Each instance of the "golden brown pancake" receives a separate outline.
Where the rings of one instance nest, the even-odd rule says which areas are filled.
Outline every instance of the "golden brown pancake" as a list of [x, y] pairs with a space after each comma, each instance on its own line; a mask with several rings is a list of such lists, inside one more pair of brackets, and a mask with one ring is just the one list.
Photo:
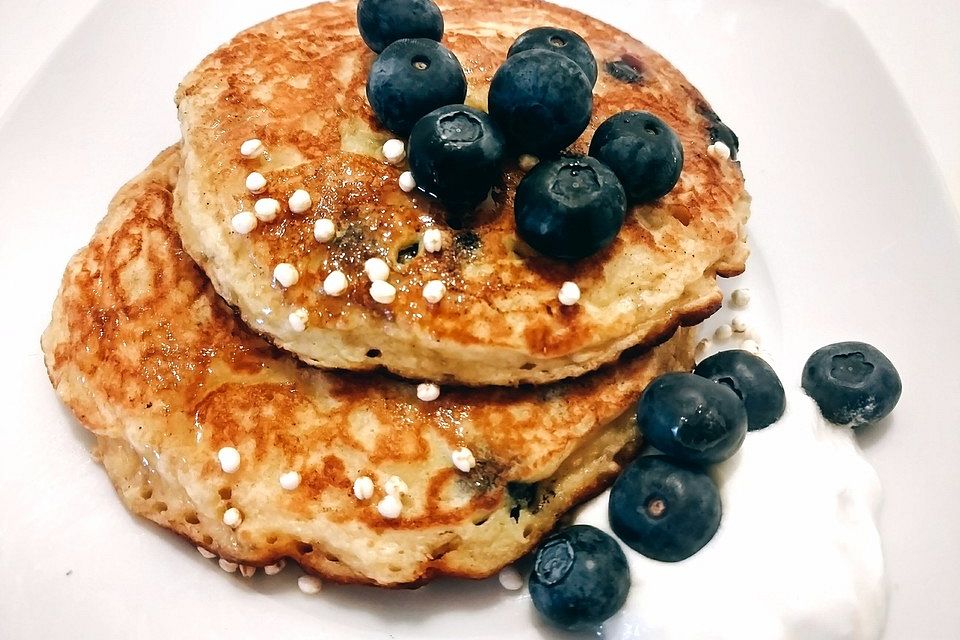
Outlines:
[[[440, 1], [446, 25], [445, 43], [461, 60], [469, 84], [468, 103], [485, 109], [489, 83], [517, 35], [534, 26], [557, 25], [579, 32], [591, 45], [600, 65], [593, 120], [570, 151], [586, 153], [593, 130], [609, 116], [627, 109], [649, 110], [673, 126], [684, 146], [685, 162], [679, 183], [670, 194], [651, 204], [634, 208], [613, 245], [590, 258], [568, 264], [538, 256], [516, 238], [512, 199], [522, 174], [512, 159], [491, 203], [468, 230], [454, 230], [445, 221], [445, 211], [425, 196], [402, 193], [397, 178], [407, 167], [387, 165], [379, 148], [391, 135], [379, 126], [365, 97], [365, 81], [374, 57], [357, 34], [354, 2], [324, 3], [283, 15], [241, 33], [202, 62], [180, 85], [177, 100], [183, 135], [183, 173], [176, 193], [175, 216], [185, 248], [249, 325], [282, 348], [315, 365], [363, 371], [380, 367], [409, 378], [473, 385], [543, 383], [583, 374], [617, 358], [625, 349], [652, 345], [681, 325], [695, 324], [718, 308], [721, 298], [715, 277], [740, 274], [747, 254], [741, 229], [750, 208], [738, 162], [707, 154], [715, 116], [702, 96], [667, 60], [621, 31], [579, 13], [537, 0], [492, 5], [479, 0]], [[283, 205], [279, 218], [243, 236], [233, 232], [229, 221], [239, 211], [252, 211], [257, 197], [273, 197]], [[389, 263], [397, 300], [388, 305], [373, 301], [362, 265], [373, 256]], [[324, 294], [321, 283], [334, 270], [345, 272], [350, 286], [340, 298]], [[299, 283], [285, 290], [272, 281], [278, 263], [293, 263], [300, 275]], [[285, 203], [297, 188], [310, 192], [314, 206], [302, 215], [291, 214]], [[579, 305], [564, 308], [556, 297], [564, 281], [575, 281], [583, 292]], [[332, 218], [339, 233], [334, 241], [320, 244], [312, 233], [318, 218]], [[442, 279], [449, 293], [438, 305], [426, 302], [421, 294], [425, 282]], [[430, 227], [442, 230], [444, 249], [428, 254], [419, 242]], [[241, 143], [254, 137], [263, 141], [267, 151], [251, 160], [240, 156]], [[267, 177], [267, 190], [254, 197], [244, 183], [253, 170]], [[307, 311], [307, 330], [298, 333], [288, 322], [291, 312]]]
[[[182, 248], [172, 221], [173, 190], [179, 166], [179, 149], [171, 148], [117, 194], [90, 244], [70, 261], [42, 344], [52, 384], [79, 421], [97, 436], [101, 461], [127, 507], [230, 561], [256, 567], [292, 557], [308, 571], [338, 581], [390, 586], [417, 583], [439, 574], [479, 578], [489, 575], [526, 552], [571, 507], [604, 488], [636, 450], [634, 402], [652, 377], [667, 371], [691, 368], [691, 335], [686, 329], [647, 353], [625, 355], [620, 362], [578, 379], [538, 387], [502, 388], [445, 388], [435, 402], [418, 401], [414, 384], [384, 375], [327, 372], [307, 366], [271, 346], [241, 322]], [[409, 485], [399, 519], [386, 519], [377, 509], [386, 479], [395, 474]], [[223, 446], [240, 451], [240, 467], [225, 474], [216, 455]], [[453, 450], [469, 447], [478, 464], [467, 473], [451, 463]], [[371, 500], [359, 501], [352, 491], [356, 477], [372, 478], [377, 488]], [[295, 490], [282, 489], [278, 478], [287, 471], [297, 471], [303, 480]], [[235, 530], [222, 522], [228, 508], [238, 508], [244, 520]]]

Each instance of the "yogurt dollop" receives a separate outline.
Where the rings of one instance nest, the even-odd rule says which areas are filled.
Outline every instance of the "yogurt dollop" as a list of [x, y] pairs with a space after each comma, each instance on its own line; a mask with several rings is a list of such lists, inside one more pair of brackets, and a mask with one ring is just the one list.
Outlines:
[[[719, 532], [700, 552], [680, 563], [663, 563], [646, 558], [624, 545], [631, 569], [631, 589], [625, 606], [601, 628], [601, 637], [613, 640], [862, 640], [879, 638], [883, 627], [886, 600], [881, 546], [877, 523], [881, 492], [879, 478], [859, 450], [851, 429], [826, 423], [812, 399], [796, 390], [788, 394], [786, 414], [776, 423], [763, 430], [749, 433], [741, 450], [729, 460], [715, 467], [713, 474], [721, 493], [723, 513]], [[606, 498], [592, 501], [577, 517], [577, 522], [593, 525], [610, 532]]]

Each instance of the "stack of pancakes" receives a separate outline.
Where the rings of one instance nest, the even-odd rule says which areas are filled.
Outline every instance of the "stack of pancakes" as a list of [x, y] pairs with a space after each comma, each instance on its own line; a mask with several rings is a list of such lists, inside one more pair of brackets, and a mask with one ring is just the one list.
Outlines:
[[[570, 264], [539, 257], [514, 234], [513, 194], [523, 174], [515, 159], [469, 229], [450, 228], [441, 207], [426, 196], [401, 192], [397, 181], [405, 166], [386, 164], [380, 148], [391, 136], [377, 124], [363, 90], [373, 55], [358, 36], [354, 2], [347, 0], [290, 12], [244, 32], [203, 60], [176, 92], [183, 139], [118, 192], [89, 245], [70, 261], [43, 345], [51, 381], [78, 419], [97, 436], [99, 457], [129, 508], [231, 562], [257, 568], [291, 557], [310, 572], [338, 581], [392, 586], [418, 583], [440, 574], [485, 578], [529, 550], [571, 507], [604, 489], [638, 448], [633, 406], [648, 381], [665, 372], [692, 367], [692, 326], [717, 309], [722, 299], [715, 278], [742, 273], [747, 253], [742, 233], [749, 205], [738, 163], [707, 152], [718, 121], [706, 101], [667, 61], [629, 36], [583, 15], [535, 0], [496, 7], [495, 20], [481, 0], [440, 1], [446, 24], [444, 43], [459, 57], [469, 82], [468, 104], [484, 108], [489, 82], [516, 36], [530, 28], [547, 25], [573, 29], [589, 42], [600, 64], [593, 121], [570, 152], [585, 153], [595, 127], [626, 108], [652, 111], [675, 129], [685, 147], [684, 169], [677, 187], [660, 201], [633, 209], [615, 243], [595, 256]], [[387, 262], [397, 299], [386, 305], [372, 299], [363, 263], [374, 256]], [[261, 197], [281, 202], [278, 218], [239, 235], [230, 221]], [[384, 517], [376, 508], [392, 475], [407, 483], [399, 518]], [[326, 295], [321, 283], [334, 270], [344, 272], [349, 286], [341, 296]], [[583, 294], [577, 305], [562, 306], [556, 295], [565, 281], [576, 282]], [[448, 293], [438, 304], [425, 301], [421, 289], [430, 280], [443, 280]], [[280, 262], [296, 266], [299, 282], [284, 288], [272, 276]], [[296, 215], [285, 204], [298, 188], [311, 194], [312, 208]], [[217, 460], [223, 446], [239, 450], [240, 468], [227, 474]], [[312, 230], [320, 217], [335, 222], [336, 238], [319, 243]], [[465, 446], [477, 461], [468, 472], [454, 466], [451, 454]], [[420, 242], [428, 228], [442, 232], [442, 250], [428, 253]], [[374, 480], [374, 496], [358, 500], [352, 485], [362, 475]], [[244, 182], [252, 171], [267, 177], [266, 190], [254, 196]], [[418, 400], [417, 385], [426, 382], [441, 385], [438, 400]], [[250, 159], [239, 153], [242, 142], [260, 138], [265, 151]], [[279, 476], [294, 470], [301, 475], [296, 489], [280, 487]], [[243, 514], [239, 527], [223, 524], [229, 507]], [[305, 329], [288, 320], [294, 312], [306, 318]]]

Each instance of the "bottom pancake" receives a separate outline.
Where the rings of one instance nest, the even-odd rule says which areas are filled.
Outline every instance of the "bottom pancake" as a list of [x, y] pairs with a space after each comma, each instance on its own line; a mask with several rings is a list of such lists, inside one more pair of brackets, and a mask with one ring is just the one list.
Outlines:
[[[605, 488], [637, 449], [632, 407], [647, 383], [658, 374], [692, 367], [692, 331], [685, 329], [647, 353], [625, 355], [619, 362], [587, 376], [540, 387], [444, 389], [434, 402], [419, 401], [415, 384], [383, 375], [339, 373], [310, 368], [270, 346], [239, 321], [182, 249], [171, 219], [172, 194], [179, 165], [179, 149], [171, 148], [117, 194], [90, 244], [70, 261], [42, 345], [51, 382], [81, 423], [98, 437], [98, 455], [128, 508], [230, 561], [258, 567], [291, 557], [309, 572], [340, 582], [396, 586], [420, 583], [436, 575], [485, 578], [525, 553], [573, 506]], [[387, 494], [383, 485], [394, 475], [407, 484], [398, 517], [377, 507]], [[472, 452], [477, 464], [465, 472], [453, 464], [452, 454], [463, 446]], [[239, 450], [239, 467], [225, 471], [217, 457], [223, 446]], [[363, 475], [374, 480], [373, 496], [362, 501], [354, 495], [354, 481]], [[280, 476], [294, 470], [301, 480], [281, 487]], [[237, 509], [241, 523], [224, 524], [226, 510]]]

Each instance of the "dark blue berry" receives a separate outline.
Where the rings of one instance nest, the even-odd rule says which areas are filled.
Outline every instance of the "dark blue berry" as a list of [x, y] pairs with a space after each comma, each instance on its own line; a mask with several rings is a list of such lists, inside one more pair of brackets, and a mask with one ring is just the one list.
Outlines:
[[731, 389], [702, 377], [687, 373], [668, 373], [657, 378], [647, 387], [640, 399], [637, 410], [638, 425], [647, 442], [662, 452], [683, 462], [695, 464], [711, 464], [720, 462], [732, 456], [741, 446], [747, 430], [747, 415], [743, 404]]
[[887, 357], [873, 346], [860, 342], [842, 342], [823, 347], [812, 354], [805, 364], [802, 377], [802, 387], [818, 404], [823, 415], [830, 422], [854, 427], [873, 423], [889, 414], [897, 404], [902, 390], [901, 379], [895, 367]]
[[609, 519], [614, 533], [626, 544], [646, 557], [665, 562], [677, 562], [694, 555], [710, 541], [718, 529], [721, 518], [721, 503], [718, 489], [712, 479], [703, 471], [679, 465], [661, 456], [643, 456], [628, 466], [612, 487], [609, 502]]
[[717, 113], [704, 103], [697, 105], [697, 111], [709, 121], [709, 139], [710, 145], [719, 141], [724, 143], [731, 151], [731, 158], [736, 161], [739, 148], [739, 138], [731, 128], [723, 122]]
[[786, 401], [783, 387], [775, 371], [762, 358], [742, 350], [729, 350], [720, 352], [700, 362], [694, 370], [694, 374], [707, 378], [730, 388], [742, 401], [746, 409], [749, 431], [762, 429], [777, 421], [784, 413]]
[[357, 9], [357, 22], [361, 36], [366, 44], [374, 51], [378, 53], [397, 40], [413, 38], [424, 38], [440, 42], [444, 31], [444, 21], [440, 10], [433, 0], [360, 0]]
[[501, 163], [504, 155], [505, 139], [489, 114], [464, 105], [449, 105], [435, 110], [420, 120], [414, 127], [410, 135], [408, 156], [411, 170], [418, 186], [441, 201], [453, 212], [468, 212], [485, 199], [489, 191], [501, 174]]
[[683, 148], [677, 135], [667, 124], [652, 114], [640, 111], [625, 111], [609, 118], [597, 128], [590, 146], [590, 154], [609, 166], [618, 175], [632, 203], [644, 203], [653, 201], [670, 192], [676, 184], [680, 176], [683, 164]]
[[626, 212], [626, 198], [618, 179], [611, 170], [592, 158], [567, 158], [542, 162], [523, 178], [517, 189], [515, 201], [515, 216], [518, 235], [535, 250], [548, 257], [564, 260], [577, 260], [594, 254], [607, 246], [613, 241], [623, 224]]
[[626, 558], [618, 543], [607, 534], [589, 525], [575, 525], [552, 534], [541, 543], [536, 552], [533, 570], [529, 582], [529, 589], [534, 605], [541, 614], [557, 626], [572, 630], [582, 630], [597, 626], [618, 611], [626, 600], [630, 584], [629, 570]]
[[399, 40], [388, 46], [375, 61], [368, 77], [366, 90], [369, 103], [383, 126], [399, 135], [407, 135], [418, 120], [432, 111], [442, 106], [463, 103], [467, 90], [466, 80], [459, 61], [449, 50], [433, 40], [420, 38]]
[[496, 73], [491, 83], [488, 101], [489, 111], [518, 150], [544, 156], [557, 153], [575, 141], [586, 128], [591, 116], [593, 102], [590, 82], [577, 64], [563, 55], [541, 50], [530, 50], [509, 57]]
[[565, 56], [577, 64], [584, 73], [592, 87], [596, 84], [598, 73], [598, 67], [596, 59], [586, 41], [579, 35], [572, 31], [556, 27], [539, 27], [527, 31], [520, 35], [510, 48], [507, 54], [508, 58], [519, 53], [530, 50], [545, 50]]

